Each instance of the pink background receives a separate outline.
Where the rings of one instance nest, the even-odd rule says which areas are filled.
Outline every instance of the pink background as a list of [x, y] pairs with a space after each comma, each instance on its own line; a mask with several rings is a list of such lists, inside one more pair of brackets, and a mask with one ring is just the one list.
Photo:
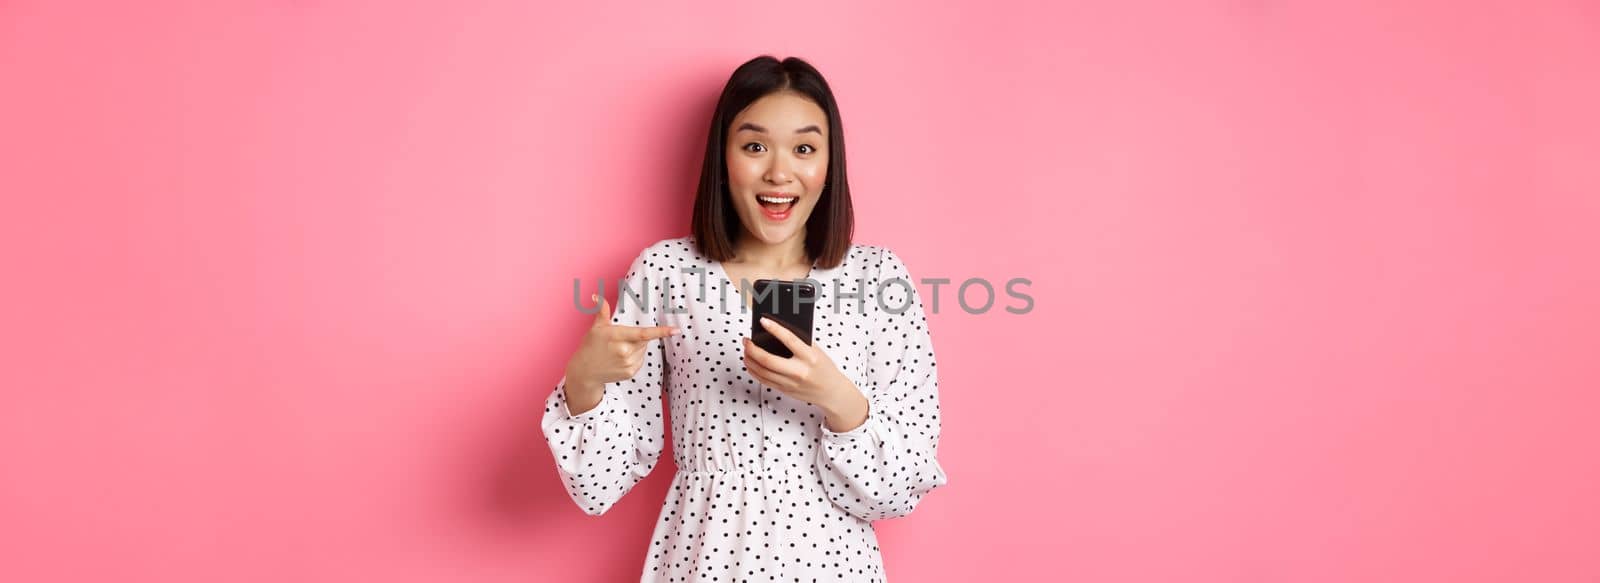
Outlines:
[[0, 2], [0, 191], [4, 191], [0, 453], [0, 581], [618, 581], [635, 579], [672, 469], [670, 458], [605, 517], [589, 519], [563, 494], [536, 420], [586, 320], [570, 303], [572, 278], [618, 277], [644, 244], [686, 234], [690, 195], [715, 94], [737, 63], [761, 53], [809, 58], [834, 85], [844, 114], [861, 241], [895, 248], [918, 277], [1032, 278], [1033, 313], [968, 315], [948, 301], [933, 319], [945, 420], [941, 457], [952, 481], [905, 519], [878, 522], [891, 581], [1600, 581], [1600, 93], [1600, 6], [1593, 2], [1121, 2], [1053, 8], [921, 2], [734, 4], [686, 9], [669, 4], [296, 2], [82, 3]]

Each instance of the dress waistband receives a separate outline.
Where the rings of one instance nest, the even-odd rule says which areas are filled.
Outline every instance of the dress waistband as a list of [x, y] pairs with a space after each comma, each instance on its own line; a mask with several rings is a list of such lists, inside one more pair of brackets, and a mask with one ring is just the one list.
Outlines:
[[786, 466], [764, 468], [756, 467], [734, 468], [711, 468], [679, 467], [676, 473], [684, 475], [707, 476], [725, 476], [776, 477], [793, 477], [799, 474], [799, 470]]

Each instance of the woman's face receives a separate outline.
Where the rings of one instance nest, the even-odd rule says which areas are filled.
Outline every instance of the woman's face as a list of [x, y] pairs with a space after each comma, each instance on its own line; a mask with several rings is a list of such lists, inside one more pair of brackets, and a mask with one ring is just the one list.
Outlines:
[[796, 93], [784, 91], [768, 95], [754, 102], [736, 116], [730, 125], [727, 141], [726, 162], [730, 192], [736, 210], [748, 234], [765, 243], [777, 244], [804, 233], [804, 226], [826, 184], [829, 160], [829, 125], [825, 112], [809, 98]]

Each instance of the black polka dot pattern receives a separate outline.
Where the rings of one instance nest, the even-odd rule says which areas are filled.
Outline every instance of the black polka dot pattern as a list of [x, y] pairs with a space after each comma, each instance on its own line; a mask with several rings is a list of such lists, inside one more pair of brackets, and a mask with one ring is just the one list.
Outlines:
[[613, 305], [613, 323], [633, 326], [674, 325], [683, 333], [648, 344], [645, 363], [634, 379], [608, 384], [599, 406], [575, 416], [566, 407], [563, 377], [547, 400], [541, 425], [567, 493], [585, 513], [600, 516], [653, 470], [664, 447], [663, 400], [672, 424], [674, 476], [645, 557], [641, 581], [883, 581], [886, 577], [872, 521], [908, 515], [927, 493], [949, 481], [937, 458], [940, 424], [936, 362], [922, 301], [903, 262], [884, 246], [854, 244], [841, 266], [813, 269], [810, 278], [819, 283], [812, 338], [869, 399], [866, 423], [845, 433], [829, 430], [820, 408], [758, 383], [743, 369], [741, 340], [751, 329], [751, 314], [719, 263], [697, 253], [691, 236], [659, 241], [641, 252], [628, 270], [627, 287]]

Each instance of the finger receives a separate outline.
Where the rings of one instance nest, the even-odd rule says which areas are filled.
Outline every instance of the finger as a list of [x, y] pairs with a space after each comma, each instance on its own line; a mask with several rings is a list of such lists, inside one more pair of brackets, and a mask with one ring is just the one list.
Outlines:
[[615, 329], [616, 339], [638, 342], [643, 342], [681, 333], [678, 328], [671, 326], [637, 327], [627, 326], [620, 326]]
[[626, 359], [640, 349], [632, 342], [611, 342], [609, 344], [614, 355], [620, 358]]
[[596, 326], [610, 325], [611, 315], [610, 308], [606, 298], [598, 294], [593, 294], [591, 299], [598, 299], [599, 303], [599, 308], [595, 315], [593, 325]]
[[795, 381], [760, 364], [747, 355], [744, 360], [747, 371], [753, 378], [765, 385], [782, 390], [786, 390], [790, 387], [796, 386]]
[[805, 365], [788, 358], [779, 357], [763, 349], [747, 336], [744, 340], [746, 356], [764, 368], [787, 377], [798, 378], [802, 376], [805, 370]]
[[777, 338], [795, 355], [803, 354], [811, 347], [803, 341], [786, 326], [767, 316], [763, 315], [760, 322], [763, 327]]

